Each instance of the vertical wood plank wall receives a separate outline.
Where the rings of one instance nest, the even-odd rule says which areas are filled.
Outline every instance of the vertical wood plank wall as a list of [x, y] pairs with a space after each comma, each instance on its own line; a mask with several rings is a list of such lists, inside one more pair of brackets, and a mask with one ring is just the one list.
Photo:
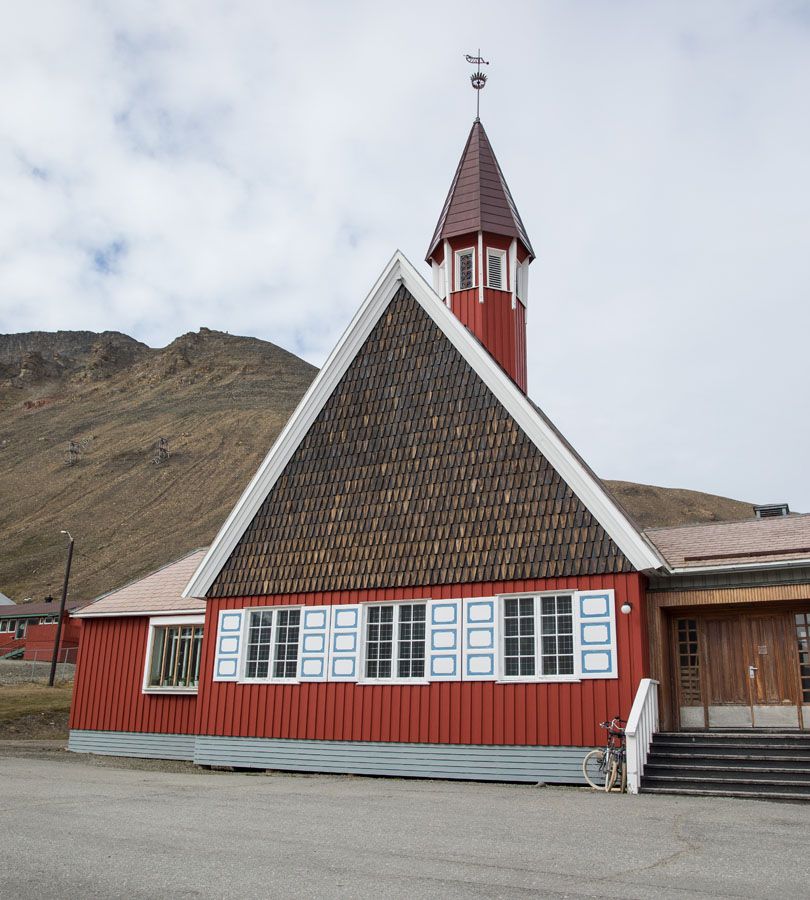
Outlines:
[[142, 688], [148, 632], [148, 617], [113, 617], [83, 620], [83, 624], [70, 718], [70, 728], [108, 731], [151, 732], [175, 734], [190, 734], [194, 732], [197, 697], [193, 695], [180, 696], [144, 694]]
[[[639, 680], [648, 674], [643, 577], [632, 574], [420, 589], [398, 589], [229, 599], [207, 602], [200, 695], [197, 710], [197, 734], [272, 738], [477, 744], [590, 746], [603, 738], [597, 723], [618, 713], [627, 718]], [[492, 682], [444, 682], [421, 686], [314, 683], [295, 685], [245, 685], [212, 681], [216, 625], [219, 609], [288, 604], [314, 605], [428, 598], [445, 599], [531, 591], [612, 588], [616, 591], [619, 678], [555, 684], [500, 684]], [[633, 604], [633, 613], [626, 617], [617, 610], [626, 598]]]

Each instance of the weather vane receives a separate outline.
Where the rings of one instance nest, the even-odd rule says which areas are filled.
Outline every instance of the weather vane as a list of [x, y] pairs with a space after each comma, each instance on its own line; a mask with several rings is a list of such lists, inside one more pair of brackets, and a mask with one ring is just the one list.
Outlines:
[[487, 77], [481, 69], [482, 65], [489, 65], [489, 61], [485, 60], [480, 54], [480, 47], [476, 56], [465, 54], [465, 58], [468, 63], [477, 67], [476, 71], [472, 73], [470, 77], [472, 85], [476, 92], [476, 121], [480, 116], [480, 93], [487, 81]]

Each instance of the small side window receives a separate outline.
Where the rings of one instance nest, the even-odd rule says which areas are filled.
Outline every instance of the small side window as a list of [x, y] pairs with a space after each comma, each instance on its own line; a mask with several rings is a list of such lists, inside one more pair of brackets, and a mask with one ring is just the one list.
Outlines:
[[456, 261], [456, 290], [465, 290], [475, 287], [475, 270], [474, 249], [470, 248], [461, 251], [457, 251], [455, 255]]

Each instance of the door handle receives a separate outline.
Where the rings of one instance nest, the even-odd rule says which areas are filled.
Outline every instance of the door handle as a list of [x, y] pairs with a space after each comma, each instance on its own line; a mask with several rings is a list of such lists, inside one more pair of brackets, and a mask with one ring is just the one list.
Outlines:
[[759, 668], [753, 665], [749, 665], [748, 670], [749, 668], [749, 678], [753, 680], [756, 676], [755, 675]]

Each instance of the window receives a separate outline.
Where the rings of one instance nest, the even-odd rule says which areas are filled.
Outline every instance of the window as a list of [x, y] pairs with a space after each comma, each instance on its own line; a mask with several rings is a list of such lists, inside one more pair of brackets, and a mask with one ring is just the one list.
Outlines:
[[800, 674], [803, 704], [810, 702], [810, 613], [803, 612], [795, 614], [795, 619], [798, 643]]
[[549, 676], [574, 676], [573, 613], [573, 600], [571, 595], [539, 596], [507, 597], [502, 600], [502, 677], [507, 678], [529, 678]]
[[14, 627], [12, 620], [6, 619], [2, 619], [0, 622], [0, 633], [9, 633], [13, 631]]
[[541, 596], [541, 637], [542, 675], [574, 675], [572, 596], [568, 595], [561, 596]]
[[505, 251], [487, 248], [487, 283], [488, 287], [499, 290], [506, 290], [506, 255]]
[[17, 620], [14, 630], [16, 639], [22, 639], [26, 636], [27, 630], [28, 620]]
[[297, 675], [301, 611], [297, 608], [282, 608], [284, 609], [256, 610], [250, 613], [247, 641], [247, 657], [245, 671], [245, 677], [249, 679], [294, 679]]
[[463, 290], [475, 287], [475, 252], [473, 248], [457, 251], [455, 255], [456, 263], [456, 290]]
[[395, 671], [397, 678], [425, 678], [426, 603], [369, 606], [366, 612], [365, 677], [371, 679], [384, 679], [393, 677]]
[[44, 625], [57, 624], [58, 620], [58, 615], [51, 616], [46, 616], [41, 618], [39, 624]]
[[201, 624], [174, 624], [162, 626], [153, 626], [152, 637], [151, 657], [146, 688], [194, 689], [198, 686], [203, 628]]
[[504, 676], [510, 677], [535, 675], [535, 597], [524, 597], [522, 598], [507, 598], [504, 602]]

